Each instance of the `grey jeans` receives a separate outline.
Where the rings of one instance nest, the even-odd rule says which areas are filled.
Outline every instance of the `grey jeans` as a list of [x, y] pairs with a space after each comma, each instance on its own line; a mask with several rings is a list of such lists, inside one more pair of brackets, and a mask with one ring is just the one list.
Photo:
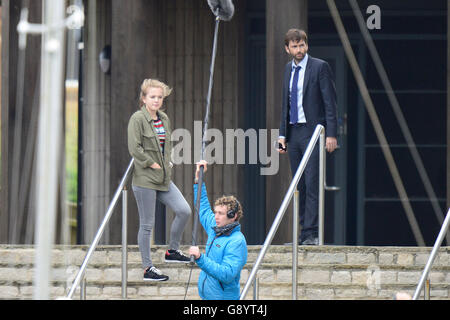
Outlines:
[[187, 222], [191, 214], [191, 209], [184, 197], [174, 183], [170, 182], [169, 191], [160, 191], [136, 186], [132, 186], [133, 191], [135, 196], [138, 208], [140, 225], [137, 239], [142, 259], [142, 264], [144, 268], [153, 266], [151, 258], [151, 236], [155, 220], [155, 207], [157, 199], [174, 211], [175, 217], [172, 223], [170, 231], [170, 240], [169, 249], [178, 250], [183, 232]]

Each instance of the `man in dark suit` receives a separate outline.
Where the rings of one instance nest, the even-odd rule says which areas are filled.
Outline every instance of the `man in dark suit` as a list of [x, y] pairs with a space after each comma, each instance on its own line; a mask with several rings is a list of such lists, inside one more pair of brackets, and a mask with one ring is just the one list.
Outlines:
[[[285, 36], [285, 49], [292, 59], [285, 67], [283, 84], [282, 103], [279, 144], [281, 148], [277, 150], [282, 154], [288, 152], [292, 174], [294, 175], [305, 152], [316, 126], [320, 124], [326, 128], [326, 148], [328, 152], [333, 152], [337, 145], [337, 121], [336, 92], [331, 69], [327, 62], [308, 55], [308, 39], [306, 34], [303, 30], [295, 29], [290, 29]], [[317, 144], [311, 156], [298, 186], [300, 198], [299, 202], [300, 222], [302, 229], [299, 241], [302, 245], [318, 245], [318, 218], [319, 168], [319, 149]]]

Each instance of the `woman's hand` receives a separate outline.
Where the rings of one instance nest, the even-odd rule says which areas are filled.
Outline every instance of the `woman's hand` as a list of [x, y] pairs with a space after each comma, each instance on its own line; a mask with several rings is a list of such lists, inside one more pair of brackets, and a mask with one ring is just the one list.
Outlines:
[[150, 167], [150, 168], [157, 169], [162, 169], [160, 165], [158, 163], [154, 162]]

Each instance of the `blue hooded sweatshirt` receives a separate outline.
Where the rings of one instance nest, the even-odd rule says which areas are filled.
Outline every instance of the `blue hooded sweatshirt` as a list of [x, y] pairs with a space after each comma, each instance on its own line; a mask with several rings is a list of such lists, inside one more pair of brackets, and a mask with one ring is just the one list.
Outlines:
[[[206, 245], [206, 250], [205, 254], [201, 254], [200, 258], [196, 260], [197, 265], [202, 269], [198, 282], [198, 288], [200, 297], [205, 300], [235, 300], [239, 299], [240, 293], [240, 273], [247, 261], [247, 246], [245, 238], [241, 231], [240, 225], [237, 225], [228, 235], [224, 234], [217, 237], [214, 228], [216, 225], [214, 214], [211, 208], [208, 198], [205, 184], [202, 185], [199, 219], [206, 232], [208, 237]], [[194, 184], [194, 199], [196, 199], [198, 189], [198, 185]]]

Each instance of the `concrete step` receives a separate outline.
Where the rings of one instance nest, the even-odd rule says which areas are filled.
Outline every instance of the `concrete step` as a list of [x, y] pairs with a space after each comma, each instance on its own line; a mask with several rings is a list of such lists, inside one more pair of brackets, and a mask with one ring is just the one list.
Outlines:
[[[403, 291], [412, 294], [416, 287], [432, 248], [402, 247], [303, 246], [302, 246], [298, 250], [298, 299], [391, 299], [396, 292]], [[190, 266], [177, 264], [168, 264], [163, 261], [166, 246], [152, 246], [152, 258], [155, 265], [170, 277], [169, 281], [152, 283], [142, 281], [143, 272], [138, 246], [128, 246], [128, 285], [127, 295], [129, 299], [183, 299], [191, 270]], [[0, 299], [28, 299], [32, 298], [35, 250], [32, 246], [0, 246]], [[93, 255], [86, 274], [88, 299], [121, 299], [121, 246], [100, 246]], [[292, 246], [271, 246], [267, 253], [258, 273], [260, 291], [259, 299], [292, 299]], [[53, 250], [52, 261], [52, 298], [66, 295], [87, 252], [88, 246], [58, 246]], [[449, 299], [450, 281], [450, 247], [442, 247], [439, 252], [430, 275], [432, 299]], [[248, 262], [241, 273], [241, 289], [244, 285], [262, 246], [249, 246]], [[200, 270], [194, 266], [187, 295], [187, 299], [198, 299], [197, 282]], [[245, 298], [253, 299], [251, 290]], [[79, 288], [75, 294], [74, 299], [79, 299]], [[187, 252], [189, 246], [182, 246], [182, 251]]]

